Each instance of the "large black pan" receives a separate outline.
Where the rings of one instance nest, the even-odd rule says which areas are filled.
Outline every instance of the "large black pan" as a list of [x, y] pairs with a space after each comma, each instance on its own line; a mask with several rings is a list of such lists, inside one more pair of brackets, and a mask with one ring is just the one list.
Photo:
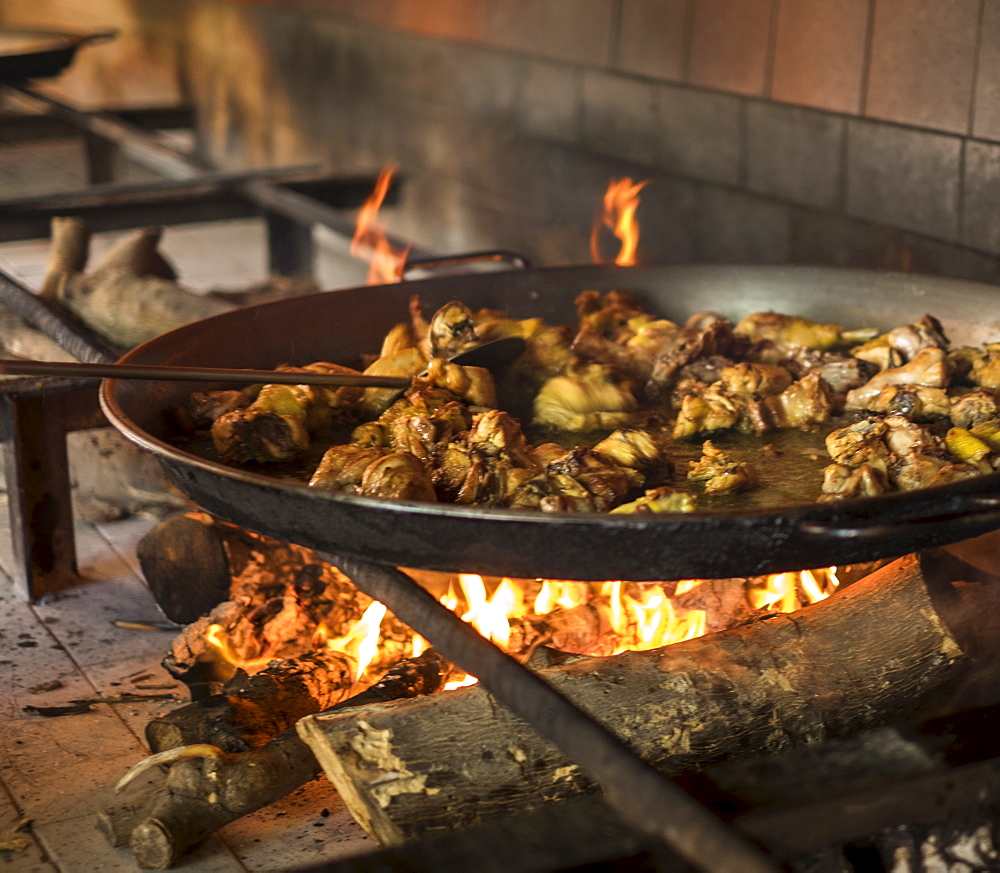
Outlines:
[[[329, 552], [385, 564], [525, 577], [638, 580], [725, 577], [832, 565], [892, 556], [976, 536], [1000, 526], [1000, 473], [938, 488], [859, 500], [752, 511], [650, 516], [554, 514], [387, 501], [321, 492], [204, 460], [169, 444], [169, 411], [192, 391], [190, 384], [110, 380], [100, 393], [107, 417], [130, 439], [157, 455], [174, 483], [208, 511], [251, 529]], [[931, 312], [940, 317], [953, 344], [977, 344], [1000, 336], [1000, 289], [976, 283], [900, 274], [800, 267], [692, 266], [611, 267], [589, 266], [441, 277], [395, 285], [356, 288], [271, 303], [222, 314], [161, 335], [127, 354], [124, 363], [267, 368], [283, 362], [302, 364], [321, 359], [353, 364], [361, 353], [377, 349], [387, 328], [404, 318], [408, 295], [418, 292], [429, 309], [456, 297], [471, 307], [499, 307], [514, 316], [540, 316], [554, 323], [574, 322], [573, 300], [582, 289], [629, 288], [651, 309], [678, 321], [699, 310], [713, 309], [734, 317], [768, 308], [852, 326], [892, 327]]]
[[0, 27], [0, 83], [18, 84], [31, 79], [55, 77], [72, 63], [79, 48], [86, 44], [104, 41], [114, 37], [117, 32], [112, 30], [89, 33], [74, 33], [37, 29], [9, 27]]

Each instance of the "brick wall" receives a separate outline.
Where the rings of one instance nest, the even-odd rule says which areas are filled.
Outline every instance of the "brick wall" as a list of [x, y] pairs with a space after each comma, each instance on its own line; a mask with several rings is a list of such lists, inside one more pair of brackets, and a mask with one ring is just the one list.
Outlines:
[[230, 166], [320, 160], [335, 170], [368, 170], [396, 160], [409, 183], [391, 227], [432, 249], [452, 251], [488, 245], [519, 248], [543, 264], [586, 260], [588, 229], [608, 178], [624, 175], [655, 180], [643, 191], [641, 258], [648, 260], [823, 263], [890, 267], [1000, 281], [1000, 0], [494, 0], [488, 4], [461, 0], [175, 0], [117, 0], [137, 14], [170, 16], [181, 76], [202, 114], [201, 141], [216, 164]]

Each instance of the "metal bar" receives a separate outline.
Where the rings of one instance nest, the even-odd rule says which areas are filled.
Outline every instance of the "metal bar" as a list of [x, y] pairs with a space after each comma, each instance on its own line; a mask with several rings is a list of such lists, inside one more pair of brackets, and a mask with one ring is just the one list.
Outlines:
[[[135, 161], [170, 178], [191, 179], [212, 169], [164, 146], [136, 127], [102, 112], [84, 112], [65, 105], [32, 88], [18, 87], [14, 91], [41, 102], [54, 115], [115, 143]], [[322, 224], [344, 239], [344, 253], [350, 253], [348, 242], [354, 235], [354, 221], [336, 210], [294, 191], [282, 188], [262, 180], [234, 183], [233, 190], [263, 209], [278, 213], [303, 225]], [[409, 245], [407, 241], [387, 235], [388, 242], [399, 251], [409, 247], [412, 257], [429, 257], [430, 253]], [[369, 250], [360, 250], [355, 255], [365, 258], [375, 254]]]
[[315, 249], [311, 226], [302, 224], [270, 210], [264, 210], [267, 233], [268, 270], [273, 274], [289, 276], [302, 275], [312, 275], [315, 255]]
[[0, 199], [0, 211], [17, 210], [63, 210], [120, 205], [146, 201], [159, 195], [181, 198], [214, 191], [238, 182], [256, 178], [295, 179], [318, 170], [318, 164], [289, 167], [278, 167], [228, 172], [207, 172], [193, 179], [169, 179], [129, 183], [94, 184], [84, 189], [58, 192], [47, 194]]
[[74, 207], [48, 207], [44, 209], [20, 209], [6, 208], [0, 211], [0, 241], [43, 239], [49, 236], [52, 217], [73, 215], [82, 218], [93, 233], [133, 229], [137, 227], [237, 219], [258, 216], [260, 211], [245, 199], [233, 194], [209, 190], [201, 194], [180, 190], [163, 192], [146, 198], [145, 202], [108, 203]]
[[499, 701], [554, 744], [602, 785], [608, 804], [639, 830], [661, 840], [690, 862], [714, 873], [776, 873], [777, 868], [761, 851], [672, 782], [657, 773], [610, 732], [538, 676], [486, 640], [401, 571], [332, 555], [327, 559], [348, 575], [360, 589], [386, 605], [397, 617], [431, 642], [444, 656], [480, 680], [484, 687]]
[[106, 363], [116, 360], [120, 356], [118, 351], [79, 321], [71, 312], [56, 304], [38, 297], [13, 277], [0, 269], [0, 303], [5, 304], [24, 320], [53, 340], [80, 361], [96, 363]]
[[101, 185], [112, 182], [114, 178], [117, 148], [107, 140], [87, 130], [84, 134], [84, 139], [87, 179], [91, 185]]
[[65, 435], [56, 417], [48, 413], [45, 397], [28, 398], [7, 395], [0, 402], [0, 407], [10, 439], [4, 444], [4, 459], [14, 558], [13, 576], [22, 596], [31, 602], [75, 584], [77, 572], [69, 474]]

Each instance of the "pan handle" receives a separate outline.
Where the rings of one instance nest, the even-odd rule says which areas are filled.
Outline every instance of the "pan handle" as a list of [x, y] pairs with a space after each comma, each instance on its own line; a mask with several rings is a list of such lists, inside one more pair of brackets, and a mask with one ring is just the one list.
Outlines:
[[819, 537], [830, 537], [838, 539], [869, 540], [886, 538], [912, 531], [914, 526], [919, 526], [922, 532], [931, 534], [940, 528], [952, 526], [957, 522], [966, 522], [979, 524], [993, 522], [1000, 528], [1000, 495], [970, 495], [962, 509], [931, 515], [921, 515], [887, 524], [869, 524], [861, 521], [856, 525], [837, 526], [811, 521], [801, 521], [798, 525], [799, 532], [808, 536]]
[[507, 250], [488, 250], [447, 256], [440, 256], [408, 260], [404, 265], [401, 275], [401, 279], [406, 279], [411, 271], [420, 270], [431, 272], [439, 270], [447, 272], [455, 272], [467, 265], [479, 263], [499, 263], [508, 262], [518, 269], [527, 269], [531, 267], [530, 261], [525, 257], [515, 252]]

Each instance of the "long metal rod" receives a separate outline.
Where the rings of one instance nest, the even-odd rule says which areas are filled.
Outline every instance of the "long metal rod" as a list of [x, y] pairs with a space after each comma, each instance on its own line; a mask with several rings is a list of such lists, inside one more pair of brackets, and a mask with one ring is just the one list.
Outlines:
[[96, 363], [105, 363], [115, 360], [119, 355], [111, 346], [82, 324], [70, 313], [57, 304], [41, 299], [13, 277], [0, 269], [0, 301], [31, 325], [39, 330], [79, 360]]
[[266, 370], [180, 367], [152, 365], [139, 365], [11, 360], [0, 360], [0, 374], [27, 376], [52, 376], [74, 378], [110, 378], [167, 381], [221, 382], [319, 385], [324, 386], [364, 386], [406, 389], [413, 381], [409, 378], [356, 374], [332, 374], [307, 371], [297, 372]]
[[[165, 146], [140, 128], [104, 112], [87, 112], [75, 109], [29, 87], [13, 87], [15, 91], [42, 103], [51, 114], [95, 135], [114, 143], [134, 160], [147, 168], [173, 179], [193, 179], [214, 169]], [[354, 232], [354, 223], [339, 211], [309, 197], [260, 179], [233, 183], [229, 188], [260, 207], [279, 213], [304, 225], [319, 224], [333, 230], [339, 238], [350, 240]], [[423, 257], [431, 255], [387, 234], [387, 241], [398, 251], [408, 247], [412, 257]], [[361, 250], [355, 253], [360, 257], [370, 257], [374, 252]]]
[[361, 590], [386, 605], [397, 617], [431, 642], [444, 656], [480, 680], [483, 686], [503, 705], [522, 718], [592, 776], [603, 787], [606, 800], [624, 819], [649, 835], [658, 838], [691, 863], [713, 873], [777, 873], [778, 868], [760, 850], [673, 783], [652, 769], [617, 737], [538, 676], [485, 639], [410, 578], [395, 569], [331, 555], [327, 559], [348, 575]]

